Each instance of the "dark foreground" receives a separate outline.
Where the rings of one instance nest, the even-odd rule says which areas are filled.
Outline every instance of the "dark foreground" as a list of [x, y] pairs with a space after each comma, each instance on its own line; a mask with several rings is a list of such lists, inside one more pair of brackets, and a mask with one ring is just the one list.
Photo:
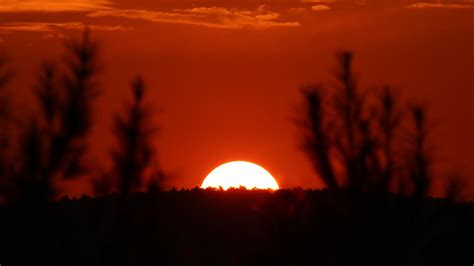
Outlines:
[[245, 265], [463, 265], [472, 265], [474, 261], [474, 204], [454, 204], [443, 200], [427, 199], [422, 202], [388, 195], [380, 195], [323, 191], [283, 190], [276, 192], [235, 190], [224, 192], [196, 189], [188, 191], [174, 191], [152, 194], [136, 194], [124, 200], [114, 196], [93, 199], [63, 200], [45, 207], [10, 206], [0, 209], [1, 226], [0, 231], [0, 262], [1, 266], [16, 265]]

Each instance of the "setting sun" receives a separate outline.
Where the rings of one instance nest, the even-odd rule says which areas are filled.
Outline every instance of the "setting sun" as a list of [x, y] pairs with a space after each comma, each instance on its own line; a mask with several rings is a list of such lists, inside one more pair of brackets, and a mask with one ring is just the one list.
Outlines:
[[269, 172], [259, 165], [253, 163], [242, 161], [233, 161], [221, 165], [209, 173], [202, 183], [201, 188], [205, 188], [212, 187], [217, 188], [221, 187], [226, 190], [231, 187], [238, 188], [242, 186], [248, 189], [258, 188], [259, 189], [271, 189], [273, 190], [280, 189], [274, 177]]

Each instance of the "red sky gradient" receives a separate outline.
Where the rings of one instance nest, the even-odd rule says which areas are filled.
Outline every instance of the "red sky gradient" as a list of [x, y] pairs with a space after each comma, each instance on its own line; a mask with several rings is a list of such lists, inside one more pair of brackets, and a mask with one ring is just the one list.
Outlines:
[[[355, 51], [355, 69], [362, 88], [375, 88], [387, 84], [394, 86], [405, 99], [421, 101], [431, 109], [434, 145], [440, 185], [444, 173], [460, 169], [466, 176], [474, 177], [474, 107], [474, 3], [470, 1], [372, 1], [306, 0], [300, 1], [278, 0], [274, 1], [238, 0], [191, 1], [147, 0], [6, 1], [0, 0], [0, 50], [7, 53], [15, 73], [11, 87], [19, 116], [26, 116], [31, 105], [28, 97], [43, 59], [60, 59], [64, 40], [79, 35], [83, 22], [91, 26], [95, 38], [100, 41], [102, 49], [101, 96], [97, 103], [96, 126], [92, 135], [90, 161], [102, 165], [114, 140], [110, 136], [113, 113], [121, 111], [128, 96], [129, 82], [136, 73], [142, 73], [150, 89], [149, 102], [159, 111], [154, 118], [163, 130], [157, 141], [161, 163], [172, 176], [166, 186], [190, 187], [199, 186], [207, 173], [220, 164], [232, 160], [246, 160], [260, 164], [272, 173], [282, 187], [320, 187], [310, 164], [299, 148], [299, 132], [292, 122], [298, 115], [300, 101], [299, 86], [310, 83], [332, 84], [331, 71], [335, 66], [334, 53], [342, 49]], [[86, 182], [68, 185], [66, 190], [75, 195], [91, 191]]]

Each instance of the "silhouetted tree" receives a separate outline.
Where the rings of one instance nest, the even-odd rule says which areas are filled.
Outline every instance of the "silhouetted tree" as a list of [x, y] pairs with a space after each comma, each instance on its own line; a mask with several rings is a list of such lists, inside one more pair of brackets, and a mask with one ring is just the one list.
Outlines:
[[347, 181], [345, 185], [348, 189], [360, 191], [369, 191], [389, 192], [395, 176], [399, 177], [400, 184], [409, 187], [413, 187], [413, 195], [420, 197], [426, 196], [431, 182], [429, 153], [427, 149], [427, 137], [426, 116], [425, 111], [421, 106], [415, 105], [409, 109], [413, 121], [414, 129], [409, 139], [410, 148], [400, 155], [409, 162], [405, 165], [406, 178], [401, 174], [399, 161], [395, 147], [402, 145], [402, 139], [397, 132], [400, 128], [402, 116], [400, 105], [391, 88], [386, 86], [380, 95], [370, 98], [368, 92], [361, 91], [358, 87], [352, 68], [353, 55], [349, 52], [343, 52], [338, 55], [338, 68], [335, 74], [337, 84], [332, 92], [333, 104], [327, 105], [321, 91], [321, 87], [311, 88], [303, 91], [306, 109], [302, 123], [305, 133], [305, 149], [318, 175], [326, 186], [330, 188], [337, 188], [341, 186], [338, 182], [339, 177], [336, 173], [342, 173]]
[[452, 202], [460, 201], [466, 188], [466, 178], [462, 178], [464, 177], [459, 173], [455, 173], [448, 176], [445, 192], [445, 198]]
[[378, 113], [377, 125], [379, 130], [378, 139], [381, 153], [378, 164], [380, 168], [380, 179], [378, 185], [379, 189], [383, 191], [389, 191], [391, 183], [395, 175], [397, 169], [394, 146], [397, 144], [397, 140], [396, 131], [400, 126], [402, 115], [401, 111], [399, 109], [397, 101], [392, 88], [387, 85], [379, 96], [380, 111]]
[[61, 106], [61, 96], [58, 87], [57, 83], [56, 70], [55, 65], [51, 63], [46, 62], [42, 64], [40, 73], [39, 80], [35, 93], [41, 109], [45, 124], [47, 128], [48, 134], [52, 134], [57, 130], [56, 125], [58, 121], [55, 121], [61, 113], [59, 113]]
[[138, 75], [133, 81], [131, 85], [131, 89], [133, 96], [133, 101], [127, 110], [125, 116], [117, 116], [115, 119], [115, 131], [118, 141], [118, 148], [112, 154], [114, 169], [114, 173], [118, 182], [118, 190], [123, 196], [135, 191], [139, 191], [142, 187], [148, 171], [152, 170], [152, 165], [155, 152], [151, 143], [151, 138], [157, 128], [150, 127], [149, 112], [144, 103], [144, 97], [146, 90], [143, 79]]
[[336, 133], [336, 147], [339, 155], [345, 168], [347, 181], [347, 185], [350, 189], [361, 190], [364, 186], [364, 179], [367, 173], [365, 164], [373, 149], [373, 144], [370, 133], [370, 122], [364, 117], [365, 97], [359, 90], [352, 69], [353, 54], [350, 52], [343, 52], [338, 55], [339, 68], [334, 75], [340, 84], [336, 87], [335, 98], [335, 107], [334, 109], [336, 121], [338, 127]]
[[[335, 174], [334, 164], [342, 165], [346, 179], [346, 187], [355, 190], [361, 190], [369, 186], [369, 177], [376, 174], [373, 170], [378, 162], [376, 154], [377, 145], [374, 136], [373, 128], [374, 119], [366, 114], [367, 105], [365, 95], [359, 91], [352, 69], [352, 52], [343, 52], [338, 55], [338, 68], [335, 74], [338, 84], [333, 93], [334, 105], [329, 105], [326, 111], [323, 105], [323, 99], [320, 88], [303, 91], [306, 107], [306, 112], [303, 124], [308, 132], [305, 143], [307, 153], [324, 184], [331, 188], [338, 188], [338, 183]], [[327, 124], [331, 124], [330, 133]], [[331, 163], [334, 159], [338, 163]]]
[[6, 66], [7, 60], [6, 56], [4, 54], [0, 54], [0, 88], [2, 88], [6, 87], [6, 86], [9, 81], [11, 77], [11, 73], [7, 68]]
[[18, 173], [18, 187], [20, 194], [19, 196], [21, 201], [38, 203], [46, 201], [53, 196], [53, 190], [49, 176], [44, 176], [44, 145], [44, 138], [35, 119], [32, 119], [30, 125], [29, 124], [20, 139], [20, 173]]
[[10, 80], [11, 76], [11, 72], [7, 66], [7, 59], [4, 54], [0, 54], [0, 190], [6, 190], [7, 184], [9, 179], [8, 174], [10, 166], [10, 162], [8, 162], [7, 154], [7, 150], [9, 147], [9, 138], [10, 140], [9, 131], [10, 133], [9, 126], [11, 118], [10, 113], [8, 92], [7, 89], [7, 85]]
[[60, 111], [60, 105], [61, 101], [56, 81], [55, 68], [53, 64], [44, 62], [41, 66], [37, 84], [34, 89], [35, 95], [39, 103], [40, 109], [39, 115], [32, 116], [28, 124], [23, 131], [20, 140], [20, 148], [18, 161], [21, 163], [17, 173], [17, 184], [19, 191], [20, 200], [29, 202], [40, 201], [46, 201], [54, 196], [55, 191], [53, 183], [53, 175], [51, 161], [51, 144], [55, 135], [58, 134], [59, 127], [57, 117]]
[[50, 164], [50, 169], [52, 172], [61, 171], [63, 178], [68, 178], [75, 177], [83, 171], [83, 157], [86, 150], [86, 137], [90, 130], [92, 125], [92, 102], [98, 95], [98, 90], [96, 82], [98, 46], [96, 42], [91, 41], [89, 29], [85, 28], [82, 41], [71, 41], [67, 46], [70, 55], [65, 59], [66, 71], [64, 78], [64, 98], [60, 108], [60, 116], [59, 118], [60, 128], [57, 133], [53, 135], [50, 152], [51, 159]]
[[[8, 101], [6, 88], [11, 76], [10, 71], [8, 70], [6, 65], [7, 61], [6, 56], [0, 53], [0, 152], [4, 151], [6, 147], [6, 136], [5, 134], [7, 130], [5, 127], [9, 119], [10, 114], [8, 106], [9, 102]], [[0, 176], [2, 172], [0, 168]]]
[[410, 112], [414, 128], [409, 140], [409, 147], [407, 159], [408, 159], [407, 165], [408, 165], [409, 176], [413, 185], [413, 196], [419, 198], [423, 197], [428, 195], [428, 191], [431, 184], [430, 167], [431, 161], [427, 149], [428, 131], [425, 107], [415, 104], [410, 107]]
[[5, 127], [10, 117], [9, 102], [7, 89], [7, 85], [10, 80], [11, 76], [11, 72], [7, 67], [7, 60], [6, 55], [0, 54], [0, 128], [0, 150], [2, 151], [6, 148], [5, 145], [6, 137], [5, 133], [7, 131]]
[[56, 195], [54, 180], [73, 178], [84, 172], [83, 159], [86, 148], [86, 138], [92, 126], [92, 101], [98, 96], [98, 90], [96, 85], [97, 63], [97, 44], [91, 41], [89, 31], [85, 28], [82, 40], [69, 42], [66, 46], [68, 53], [64, 60], [64, 74], [58, 76], [56, 67], [50, 63], [42, 64], [38, 82], [34, 89], [35, 96], [38, 101], [41, 112], [37, 116], [33, 116], [21, 136], [19, 157], [20, 166], [17, 172], [18, 186], [23, 199], [48, 200]]
[[301, 124], [305, 131], [305, 137], [304, 148], [311, 161], [314, 168], [317, 172], [319, 177], [326, 186], [331, 189], [335, 189], [339, 187], [331, 164], [331, 158], [330, 154], [331, 142], [328, 131], [327, 120], [327, 115], [324, 111], [323, 98], [321, 87], [310, 87], [304, 89], [302, 92], [304, 96], [306, 107], [304, 118]]

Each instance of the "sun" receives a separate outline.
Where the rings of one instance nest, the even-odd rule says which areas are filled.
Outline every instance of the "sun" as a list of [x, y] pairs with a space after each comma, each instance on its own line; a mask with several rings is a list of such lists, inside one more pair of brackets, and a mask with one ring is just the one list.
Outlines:
[[209, 173], [202, 183], [201, 188], [206, 188], [210, 187], [217, 188], [222, 187], [225, 191], [231, 187], [235, 188], [244, 187], [248, 189], [267, 189], [276, 190], [280, 188], [275, 179], [269, 172], [259, 165], [250, 162], [242, 161], [233, 161], [220, 165]]

